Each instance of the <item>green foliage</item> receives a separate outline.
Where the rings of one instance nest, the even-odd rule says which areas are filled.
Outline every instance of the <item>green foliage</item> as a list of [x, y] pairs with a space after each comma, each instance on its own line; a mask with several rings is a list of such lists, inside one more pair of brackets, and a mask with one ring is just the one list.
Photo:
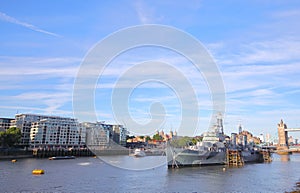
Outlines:
[[158, 135], [160, 134], [157, 134], [153, 135], [153, 140], [162, 140], [163, 139], [162, 136]]
[[146, 136], [146, 141], [147, 141], [151, 140], [150, 136]]
[[192, 138], [192, 143], [196, 145], [198, 141], [199, 142], [202, 141], [202, 137], [198, 138], [200, 137], [196, 137]]
[[170, 145], [176, 147], [184, 147], [192, 145], [196, 145], [197, 141], [198, 142], [202, 140], [200, 138], [190, 137], [184, 136], [186, 137], [182, 137], [177, 139], [173, 139], [170, 141]]
[[18, 143], [21, 139], [21, 131], [20, 129], [15, 127], [11, 127], [5, 131], [1, 131], [0, 134], [0, 145], [3, 147], [12, 147]]

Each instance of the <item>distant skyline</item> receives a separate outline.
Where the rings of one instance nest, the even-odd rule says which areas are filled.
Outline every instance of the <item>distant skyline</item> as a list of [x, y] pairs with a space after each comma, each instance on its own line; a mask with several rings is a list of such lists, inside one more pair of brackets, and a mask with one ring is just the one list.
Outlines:
[[[182, 1], [109, 1], [105, 2], [91, 1], [52, 1], [29, 1], [2, 1], [0, 9], [0, 93], [0, 117], [13, 117], [17, 113], [31, 113], [73, 117], [72, 100], [74, 81], [81, 64], [88, 52], [95, 44], [116, 31], [131, 26], [146, 24], [159, 24], [172, 26], [190, 34], [199, 40], [210, 52], [221, 72], [226, 92], [226, 110], [224, 120], [225, 133], [237, 132], [239, 124], [256, 135], [269, 133], [274, 137], [277, 133], [277, 124], [282, 118], [289, 128], [300, 128], [300, 101], [298, 100], [300, 92], [300, 23], [300, 1], [210, 1], [194, 0], [186, 2]], [[185, 74], [196, 92], [200, 111], [199, 112], [200, 120], [197, 131], [199, 135], [206, 131], [211, 113], [211, 96], [204, 78], [195, 70], [187, 59], [170, 50], [149, 46], [131, 50], [116, 57], [99, 79], [95, 95], [96, 99], [95, 104], [98, 121], [115, 122], [110, 103], [110, 97], [118, 77], [133, 65], [150, 60], [160, 61], [171, 64]], [[171, 129], [175, 131], [180, 122], [180, 102], [175, 93], [164, 85], [153, 82], [143, 84], [133, 91], [129, 103], [130, 114], [138, 122], [143, 123], [149, 121], [149, 106], [154, 102], [160, 102], [164, 105], [167, 116], [163, 125], [159, 129], [167, 132]], [[300, 133], [290, 133], [299, 139]], [[119, 124], [126, 124], [126, 119]], [[154, 69], [159, 72], [163, 69]], [[176, 80], [175, 76], [169, 79]]]

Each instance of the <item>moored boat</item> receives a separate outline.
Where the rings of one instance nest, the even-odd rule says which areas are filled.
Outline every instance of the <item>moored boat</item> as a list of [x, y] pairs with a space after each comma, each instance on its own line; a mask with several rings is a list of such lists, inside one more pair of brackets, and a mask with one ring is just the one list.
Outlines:
[[235, 135], [231, 137], [234, 139], [231, 143], [227, 140], [225, 140], [226, 137], [223, 132], [223, 126], [222, 119], [218, 117], [217, 124], [208, 132], [204, 133], [203, 137], [202, 142], [199, 142], [195, 145], [181, 148], [175, 147], [171, 145], [173, 143], [168, 143], [167, 149], [166, 151], [168, 168], [191, 166], [214, 165], [223, 165], [229, 163], [227, 153], [231, 150], [236, 151], [240, 155], [242, 163], [253, 162], [263, 162], [263, 156], [258, 149], [251, 144], [246, 144], [247, 138], [245, 138], [245, 143], [241, 145], [236, 145]]
[[134, 150], [133, 156], [138, 157], [145, 157], [146, 155], [146, 153], [141, 149], [135, 149], [135, 152]]
[[223, 124], [221, 118], [217, 118], [217, 124], [208, 132], [204, 133], [203, 137], [202, 142], [197, 142], [196, 145], [184, 147], [185, 148], [172, 147], [172, 145], [168, 144], [166, 153], [167, 157], [167, 163], [169, 168], [177, 167], [190, 166], [213, 165], [222, 164], [226, 164], [226, 148], [224, 143], [225, 139], [225, 136], [223, 132]]
[[69, 159], [74, 159], [77, 157], [73, 156], [53, 156], [55, 157], [50, 157], [49, 160], [56, 160]]

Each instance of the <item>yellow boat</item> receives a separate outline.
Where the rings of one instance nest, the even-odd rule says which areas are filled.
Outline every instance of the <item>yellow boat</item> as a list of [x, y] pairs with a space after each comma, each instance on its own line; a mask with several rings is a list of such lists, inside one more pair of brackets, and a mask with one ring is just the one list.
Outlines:
[[37, 175], [39, 175], [44, 174], [44, 170], [42, 169], [34, 169], [32, 172], [32, 174]]

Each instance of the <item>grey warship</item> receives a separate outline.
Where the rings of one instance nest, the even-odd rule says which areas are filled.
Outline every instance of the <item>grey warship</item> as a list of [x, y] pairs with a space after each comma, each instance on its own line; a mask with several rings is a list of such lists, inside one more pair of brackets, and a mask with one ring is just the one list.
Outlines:
[[197, 142], [197, 144], [180, 148], [172, 146], [171, 143], [168, 143], [166, 151], [168, 168], [191, 166], [217, 165], [223, 165], [227, 163], [226, 157], [228, 149], [233, 149], [238, 150], [241, 154], [242, 158], [244, 162], [261, 162], [262, 160], [261, 154], [258, 153], [260, 152], [251, 145], [247, 145], [247, 139], [239, 146], [237, 146], [235, 140], [235, 136], [233, 136], [234, 140], [229, 141], [229, 136], [224, 135], [223, 128], [223, 121], [221, 117], [217, 117], [217, 123], [207, 132], [203, 133], [203, 138], [201, 142]]

